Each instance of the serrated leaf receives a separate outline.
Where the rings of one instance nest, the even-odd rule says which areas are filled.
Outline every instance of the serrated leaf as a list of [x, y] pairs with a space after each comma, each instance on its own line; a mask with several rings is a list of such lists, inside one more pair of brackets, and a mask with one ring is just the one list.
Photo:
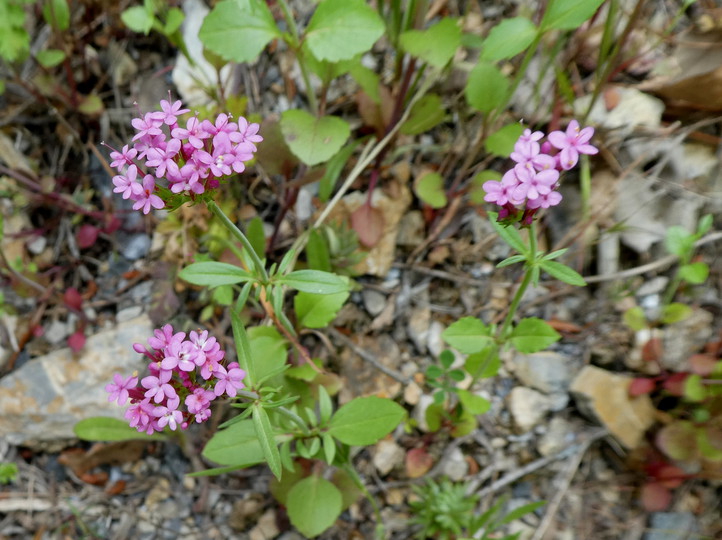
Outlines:
[[463, 353], [467, 354], [478, 353], [488, 346], [494, 340], [490, 334], [490, 330], [480, 319], [473, 317], [465, 317], [455, 322], [446, 329], [442, 334], [443, 339], [450, 345]]
[[456, 392], [460, 400], [466, 411], [473, 415], [478, 415], [486, 413], [491, 407], [491, 403], [486, 399], [467, 390], [461, 389], [457, 389]]
[[404, 32], [400, 35], [400, 43], [402, 48], [410, 54], [439, 69], [443, 68], [453, 57], [461, 42], [461, 29], [456, 18], [445, 17], [440, 21], [426, 30], [411, 30]]
[[305, 111], [299, 110], [288, 110], [283, 113], [281, 119], [281, 129], [285, 140], [293, 154], [308, 166], [313, 165], [327, 161], [339, 151], [350, 135], [350, 128], [347, 122], [340, 118], [332, 116], [326, 116], [318, 118]]
[[88, 441], [113, 441], [136, 440], [165, 440], [168, 438], [161, 433], [156, 433], [149, 435], [143, 432], [139, 432], [134, 428], [129, 426], [127, 421], [109, 417], [90, 417], [77, 422], [73, 427], [73, 431], [78, 438]]
[[546, 348], [553, 343], [561, 339], [561, 335], [547, 323], [540, 318], [523, 318], [513, 330], [510, 337], [510, 341], [515, 348], [520, 352], [528, 354], [540, 351]]
[[252, 419], [257, 437], [267, 463], [272, 472], [277, 479], [281, 479], [282, 475], [282, 468], [280, 455], [271, 424], [269, 419], [268, 414], [261, 404], [257, 403], [253, 406]]
[[206, 445], [202, 453], [205, 458], [221, 465], [245, 467], [263, 462], [265, 458], [263, 450], [258, 440], [253, 421], [248, 419], [236, 423], [227, 428], [217, 431]]
[[623, 318], [624, 323], [632, 330], [639, 331], [648, 327], [648, 323], [643, 308], [636, 306], [629, 309], [624, 313]]
[[299, 291], [316, 294], [335, 294], [348, 291], [350, 287], [349, 282], [347, 278], [332, 273], [315, 270], [297, 270], [279, 278], [277, 282], [288, 286]]
[[135, 6], [127, 9], [121, 13], [121, 19], [126, 26], [131, 30], [135, 32], [147, 35], [153, 27], [154, 17], [152, 14], [147, 12], [143, 6]]
[[333, 416], [330, 422], [328, 432], [344, 444], [362, 446], [373, 444], [385, 436], [397, 426], [405, 416], [406, 412], [400, 405], [388, 399], [371, 396], [362, 398], [356, 398], [342, 406]]
[[426, 94], [413, 105], [407, 119], [400, 128], [400, 132], [407, 135], [414, 135], [426, 132], [444, 120], [445, 112], [441, 99], [437, 94]]
[[705, 282], [709, 275], [709, 266], [703, 262], [696, 262], [683, 265], [679, 268], [679, 276], [684, 280], [692, 284], [700, 284]]
[[492, 61], [497, 61], [510, 58], [522, 52], [532, 44], [538, 33], [537, 27], [528, 19], [524, 17], [516, 17], [508, 19], [504, 19], [490, 31], [482, 46], [481, 59]]
[[604, 0], [551, 0], [545, 12], [540, 26], [541, 30], [545, 32], [552, 29], [563, 30], [571, 30], [579, 28], [582, 24], [594, 14]]
[[490, 153], [502, 157], [508, 157], [513, 150], [515, 144], [523, 132], [524, 128], [520, 123], [512, 123], [503, 127], [487, 137], [484, 143], [485, 148]]
[[190, 283], [197, 285], [213, 287], [223, 285], [228, 285], [255, 280], [254, 276], [248, 272], [234, 265], [226, 263], [212, 261], [204, 262], [192, 263], [179, 272], [179, 277]]
[[414, 184], [414, 190], [417, 196], [424, 202], [433, 208], [443, 208], [448, 203], [444, 187], [443, 179], [439, 173], [435, 172], [428, 172], [417, 178]]
[[341, 493], [332, 483], [316, 475], [312, 475], [296, 483], [288, 493], [286, 498], [288, 514], [292, 524], [305, 536], [309, 538], [320, 534], [330, 527], [334, 523], [341, 513], [343, 501]]
[[349, 60], [361, 53], [368, 51], [384, 31], [385, 25], [375, 10], [362, 0], [326, 0], [319, 4], [304, 34], [305, 44], [317, 59], [335, 62], [341, 60]]
[[574, 270], [563, 264], [553, 261], [542, 261], [540, 264], [541, 268], [550, 275], [555, 278], [566, 283], [576, 286], [585, 286], [586, 283], [581, 275]]
[[507, 99], [509, 91], [509, 80], [492, 64], [481, 60], [470, 72], [464, 92], [468, 103], [474, 108], [483, 113], [488, 113], [505, 103]]
[[299, 292], [294, 299], [294, 308], [297, 316], [298, 322], [302, 327], [309, 328], [322, 328], [328, 325], [334, 318], [349, 297], [349, 292], [345, 291], [340, 293], [328, 294], [315, 294], [303, 292]]
[[277, 27], [266, 2], [261, 0], [223, 0], [215, 6], [205, 18], [198, 35], [203, 45], [226, 60], [242, 63], [254, 61], [267, 44], [273, 39], [281, 36], [281, 32]]

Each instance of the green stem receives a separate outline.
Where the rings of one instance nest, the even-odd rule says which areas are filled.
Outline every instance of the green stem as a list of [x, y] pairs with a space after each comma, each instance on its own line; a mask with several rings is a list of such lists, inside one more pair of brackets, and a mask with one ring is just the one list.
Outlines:
[[536, 262], [537, 254], [536, 231], [535, 222], [532, 222], [529, 231], [529, 252], [527, 261], [525, 265], [525, 274], [523, 280], [518, 289], [513, 299], [503, 324], [497, 336], [503, 343], [506, 339], [521, 300], [526, 290], [531, 282]]
[[588, 221], [591, 216], [591, 176], [588, 155], [581, 155], [580, 183], [580, 187], [582, 202], [582, 211], [583, 221]]
[[293, 48], [297, 58], [306, 89], [306, 93], [311, 109], [317, 117], [319, 109], [318, 101], [310, 82], [310, 77], [305, 59], [301, 47], [301, 41], [299, 32], [290, 8], [286, 0], [279, 0], [279, 5], [283, 13], [284, 18], [292, 35], [293, 42], [288, 44]]
[[346, 462], [341, 467], [349, 474], [356, 485], [362, 492], [372, 506], [377, 523], [376, 532], [377, 538], [384, 538], [383, 531], [383, 526], [380, 508], [376, 500], [368, 490], [355, 469], [350, 462]]
[[232, 222], [215, 202], [211, 200], [206, 203], [208, 208], [221, 222], [232, 235], [241, 243], [248, 253], [255, 267], [256, 273], [260, 276], [263, 283], [268, 282], [268, 275], [263, 263], [248, 239], [240, 229]]
[[297, 425], [305, 435], [309, 435], [310, 431], [308, 427], [301, 417], [296, 414], [285, 407], [281, 406], [275, 409], [279, 412]]

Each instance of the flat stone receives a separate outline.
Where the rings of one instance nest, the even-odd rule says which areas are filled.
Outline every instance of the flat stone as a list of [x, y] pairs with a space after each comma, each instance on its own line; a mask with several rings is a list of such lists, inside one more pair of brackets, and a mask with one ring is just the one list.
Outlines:
[[544, 351], [531, 354], [517, 354], [513, 356], [512, 367], [514, 373], [525, 386], [533, 388], [547, 394], [566, 393], [572, 380], [579, 368], [572, 359], [552, 351]]
[[377, 316], [383, 311], [386, 306], [387, 302], [386, 296], [381, 292], [371, 289], [364, 289], [362, 293], [363, 304], [368, 313], [372, 316]]
[[572, 443], [574, 439], [574, 429], [571, 423], [558, 416], [554, 416], [549, 423], [547, 432], [540, 438], [536, 448], [542, 456], [548, 456], [558, 453]]
[[698, 537], [699, 528], [695, 516], [690, 512], [656, 512], [651, 515], [649, 526], [649, 531], [643, 536], [643, 540], [678, 540], [682, 538], [693, 538]]
[[442, 471], [446, 475], [453, 481], [461, 481], [468, 475], [469, 465], [462, 452], [459, 448], [455, 448], [443, 464]]
[[661, 360], [662, 367], [674, 371], [684, 371], [689, 369], [688, 358], [700, 350], [711, 337], [713, 332], [713, 315], [704, 309], [694, 308], [691, 315], [686, 319], [677, 323], [666, 326], [663, 330], [663, 354]]
[[647, 429], [653, 424], [655, 409], [648, 395], [643, 395], [630, 399], [628, 388], [632, 381], [631, 377], [611, 373], [605, 370], [592, 366], [585, 366], [576, 377], [570, 388], [571, 393], [575, 397], [577, 405], [584, 414], [596, 419], [602, 424], [624, 445], [629, 448], [635, 448], [642, 440]]
[[85, 347], [77, 356], [68, 348], [63, 348], [40, 357], [33, 359], [0, 380], [0, 431], [10, 444], [44, 447], [51, 443], [74, 439], [73, 427], [78, 421], [91, 416], [109, 416], [122, 419], [125, 409], [107, 401], [106, 385], [111, 382], [114, 372], [128, 375], [136, 370], [140, 372], [147, 367], [147, 360], [132, 349], [132, 343], [145, 341], [152, 335], [153, 325], [146, 315], [118, 325], [115, 329], [100, 332], [88, 338]]
[[376, 446], [373, 461], [374, 466], [382, 476], [387, 475], [393, 469], [403, 463], [405, 455], [404, 450], [397, 444], [393, 441], [387, 440], [381, 440]]
[[508, 397], [508, 403], [509, 409], [516, 425], [523, 432], [528, 431], [541, 422], [549, 411], [551, 411], [554, 404], [549, 397], [533, 389], [521, 386], [517, 386], [511, 391]]

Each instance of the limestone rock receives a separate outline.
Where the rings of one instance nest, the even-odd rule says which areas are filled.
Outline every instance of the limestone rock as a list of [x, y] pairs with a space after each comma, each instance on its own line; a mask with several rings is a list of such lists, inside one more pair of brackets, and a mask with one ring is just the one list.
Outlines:
[[69, 348], [63, 348], [30, 361], [0, 380], [0, 431], [11, 444], [31, 446], [39, 446], [75, 438], [73, 427], [78, 421], [91, 416], [108, 416], [123, 418], [124, 408], [108, 402], [105, 388], [116, 372], [127, 375], [138, 369], [140, 373], [147, 365], [147, 361], [132, 349], [132, 343], [145, 342], [152, 334], [153, 326], [146, 315], [121, 324], [114, 329], [97, 333], [87, 339], [86, 347], [75, 357]]
[[628, 393], [628, 388], [633, 378], [611, 373], [605, 370], [592, 366], [585, 366], [577, 376], [571, 385], [570, 390], [582, 412], [598, 420], [623, 444], [629, 448], [635, 448], [642, 440], [645, 432], [654, 422], [654, 408], [648, 395], [643, 395], [631, 399]]
[[377, 444], [373, 459], [373, 463], [375, 467], [383, 477], [386, 475], [393, 469], [403, 463], [405, 455], [404, 450], [395, 442], [391, 440], [382, 440]]
[[528, 431], [540, 422], [548, 412], [552, 410], [555, 402], [549, 397], [537, 391], [526, 387], [520, 386], [514, 388], [510, 393], [508, 399], [508, 405], [512, 416], [517, 427], [523, 432]]
[[514, 373], [524, 385], [535, 389], [547, 394], [552, 394], [561, 392], [566, 393], [573, 378], [578, 368], [571, 359], [558, 353], [550, 351], [544, 351], [531, 354], [516, 354], [513, 359], [512, 366]]

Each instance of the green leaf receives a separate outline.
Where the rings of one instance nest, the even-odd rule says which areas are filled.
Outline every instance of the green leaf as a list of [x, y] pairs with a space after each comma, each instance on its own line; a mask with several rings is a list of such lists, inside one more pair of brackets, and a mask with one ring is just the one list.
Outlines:
[[228, 285], [255, 280], [254, 276], [248, 272], [234, 265], [226, 263], [212, 261], [193, 263], [184, 268], [179, 274], [181, 278], [190, 283], [197, 285], [213, 287], [223, 285]]
[[568, 248], [564, 248], [562, 249], [556, 250], [547, 254], [542, 257], [542, 260], [552, 260], [560, 257], [565, 254], [568, 250]]
[[237, 360], [241, 369], [246, 372], [246, 376], [243, 381], [247, 387], [253, 387], [257, 379], [257, 375], [254, 358], [248, 336], [240, 318], [235, 309], [230, 310], [233, 336], [237, 354]]
[[342, 496], [339, 490], [330, 482], [319, 476], [313, 475], [300, 481], [291, 488], [287, 495], [287, 505], [288, 515], [293, 525], [305, 536], [310, 538], [320, 534], [334, 524], [342, 509]]
[[553, 261], [547, 261], [549, 260], [540, 262], [541, 268], [553, 277], [571, 285], [578, 286], [585, 286], [586, 283], [581, 275], [574, 270], [563, 264]]
[[537, 501], [535, 502], [529, 503], [516, 508], [510, 512], [502, 519], [497, 523], [497, 526], [504, 525], [516, 520], [522, 517], [527, 514], [531, 513], [535, 511], [546, 504], [546, 501]]
[[205, 47], [227, 60], [242, 63], [254, 61], [267, 44], [273, 39], [282, 36], [266, 3], [261, 0], [223, 0], [215, 6], [211, 12], [205, 17], [198, 36]]
[[427, 131], [443, 121], [445, 116], [445, 111], [440, 97], [436, 94], [429, 93], [425, 95], [416, 102], [412, 107], [407, 119], [400, 128], [400, 132], [407, 135], [416, 135]]
[[521, 254], [528, 254], [528, 249], [521, 237], [517, 229], [512, 225], [503, 225], [497, 221], [498, 213], [494, 212], [490, 212], [488, 213], [491, 224], [499, 236], [511, 247]]
[[313, 165], [327, 161], [339, 151], [350, 135], [350, 128], [347, 122], [340, 118], [333, 116], [326, 116], [318, 118], [305, 111], [299, 110], [288, 110], [283, 113], [281, 119], [281, 129], [285, 140], [293, 154], [308, 166]]
[[265, 257], [266, 242], [264, 229], [263, 225], [263, 221], [260, 217], [256, 216], [248, 224], [246, 230], [246, 235], [258, 257], [263, 260]]
[[540, 351], [544, 349], [561, 338], [561, 335], [557, 332], [547, 323], [541, 319], [537, 318], [526, 318], [521, 320], [513, 330], [510, 337], [510, 341], [515, 348], [520, 352], [528, 354]]
[[699, 284], [703, 283], [707, 280], [709, 273], [709, 266], [703, 262], [695, 262], [683, 265], [679, 269], [679, 276], [684, 280], [692, 284]]
[[441, 423], [445, 416], [445, 411], [443, 405], [436, 403], [431, 403], [427, 408], [425, 414], [425, 419], [430, 432], [435, 432], [439, 430], [441, 426]]
[[[722, 461], [722, 445], [720, 444], [722, 441], [719, 431], [713, 426], [697, 427], [697, 445], [700, 455], [708, 461], [717, 462]], [[710, 440], [711, 436], [715, 439], [718, 444], [716, 445]]]
[[675, 302], [663, 307], [661, 322], [664, 324], [672, 324], [687, 319], [692, 313], [692, 309], [688, 306], [684, 304]]
[[464, 91], [468, 103], [474, 108], [483, 113], [488, 113], [505, 103], [509, 92], [509, 80], [492, 64], [481, 60], [473, 69], [469, 75], [466, 87]]
[[701, 237], [708, 232], [711, 228], [713, 224], [713, 215], [709, 214], [704, 215], [699, 221], [696, 233], [698, 237]]
[[331, 61], [348, 60], [361, 53], [367, 52], [383, 33], [386, 26], [375, 10], [362, 0], [326, 0], [319, 4], [305, 32], [305, 44], [317, 59]]
[[349, 73], [374, 103], [380, 104], [380, 94], [379, 87], [380, 79], [378, 75], [372, 70], [363, 65], [360, 60], [349, 67]]
[[248, 334], [250, 349], [250, 355], [255, 361], [255, 372], [256, 377], [252, 379], [254, 384], [258, 385], [272, 374], [277, 372], [285, 366], [288, 358], [287, 348], [288, 344], [275, 327], [256, 326], [248, 329]]
[[464, 317], [450, 325], [442, 334], [443, 339], [450, 345], [463, 353], [470, 354], [480, 352], [493, 341], [490, 330], [480, 319], [473, 317]]
[[325, 239], [319, 231], [314, 229], [310, 231], [309, 238], [306, 247], [306, 255], [308, 263], [311, 269], [330, 272], [332, 268], [331, 265], [329, 248]]
[[398, 404], [388, 399], [371, 396], [370, 397], [356, 398], [342, 406], [332, 417], [329, 427], [329, 433], [344, 444], [359, 446], [374, 444], [394, 429], [404, 418], [406, 411]]
[[332, 465], [336, 454], [336, 443], [334, 438], [328, 433], [324, 433], [322, 436], [324, 453], [326, 461], [329, 465]]
[[167, 36], [169, 36], [179, 30], [185, 18], [185, 14], [183, 12], [180, 8], [174, 7], [169, 10], [166, 16], [166, 21], [163, 29], [163, 33]]
[[350, 293], [347, 291], [333, 294], [317, 294], [302, 292], [298, 293], [294, 299], [294, 308], [300, 325], [306, 328], [322, 328], [328, 325], [335, 317], [348, 298]]
[[288, 286], [299, 291], [317, 294], [334, 294], [348, 291], [350, 287], [348, 279], [332, 273], [315, 270], [297, 270], [279, 278], [277, 282]]
[[491, 407], [491, 403], [486, 399], [467, 390], [461, 389], [457, 389], [456, 392], [460, 400], [466, 411], [473, 415], [478, 415], [486, 413]]
[[197, 471], [190, 473], [186, 473], [185, 476], [192, 477], [219, 476], [241, 469], [243, 467], [235, 466], [228, 466], [226, 467], [219, 467]]
[[129, 8], [122, 12], [121, 19], [128, 28], [134, 32], [147, 35], [153, 27], [154, 18], [153, 14], [146, 11], [144, 7], [139, 6], [135, 6]]
[[540, 26], [543, 32], [553, 29], [562, 30], [571, 30], [579, 28], [582, 24], [594, 14], [604, 0], [551, 0], [545, 12]]
[[325, 425], [330, 419], [332, 415], [333, 411], [333, 406], [328, 392], [324, 386], [320, 385], [319, 384], [318, 390], [319, 418], [321, 425]]
[[686, 262], [691, 256], [695, 239], [693, 234], [690, 234], [687, 230], [680, 226], [672, 226], [667, 231], [665, 242], [666, 247], [669, 253], [673, 254], [680, 258]]
[[439, 69], [443, 68], [453, 57], [461, 42], [461, 29], [457, 19], [446, 17], [426, 30], [411, 30], [404, 32], [400, 35], [400, 43], [402, 48], [410, 54]]
[[45, 68], [50, 68], [54, 67], [58, 65], [64, 61], [66, 56], [62, 50], [54, 49], [50, 49], [38, 52], [36, 56], [37, 61]]
[[515, 255], [503, 260], [496, 265], [497, 268], [500, 268], [512, 265], [520, 262], [524, 262], [526, 259], [526, 255]]
[[503, 127], [494, 133], [488, 136], [484, 143], [486, 150], [491, 154], [502, 157], [508, 157], [514, 149], [514, 146], [524, 129], [523, 125], [519, 123], [512, 123]]
[[492, 61], [497, 61], [510, 58], [522, 52], [532, 44], [538, 33], [537, 27], [528, 19], [524, 17], [516, 17], [508, 19], [504, 19], [490, 31], [482, 46], [481, 59]]
[[261, 463], [265, 460], [264, 453], [257, 436], [253, 421], [248, 419], [236, 423], [225, 429], [220, 430], [213, 435], [204, 448], [202, 454], [207, 459], [220, 465], [244, 467]]
[[639, 331], [648, 328], [648, 323], [644, 311], [640, 306], [636, 306], [629, 309], [624, 313], [623, 318], [624, 323], [631, 329], [635, 331]]
[[697, 374], [690, 374], [684, 381], [683, 389], [684, 397], [688, 400], [694, 402], [702, 402], [707, 396], [707, 390], [706, 386], [702, 384], [702, 376]]
[[136, 440], [167, 440], [167, 436], [160, 433], [156, 433], [149, 435], [143, 432], [139, 432], [134, 428], [130, 427], [126, 421], [110, 417], [90, 417], [77, 422], [73, 427], [73, 431], [78, 438], [89, 441], [113, 441]]
[[479, 352], [469, 355], [465, 362], [464, 369], [475, 379], [491, 378], [497, 375], [501, 366], [501, 360], [496, 350], [492, 350], [492, 345]]
[[212, 293], [212, 300], [218, 304], [225, 306], [230, 306], [233, 302], [233, 298], [234, 294], [233, 287], [229, 285], [222, 285], [214, 289]]
[[57, 30], [63, 31], [68, 30], [70, 23], [70, 11], [67, 0], [45, 0], [43, 7], [43, 18], [50, 26]]
[[433, 208], [443, 208], [448, 203], [444, 187], [444, 181], [440, 174], [436, 172], [429, 172], [417, 178], [414, 184], [414, 190], [419, 198], [424, 202]]
[[281, 479], [282, 473], [281, 458], [267, 412], [260, 403], [255, 403], [253, 407], [252, 419], [257, 437], [265, 458], [271, 470], [276, 478]]

